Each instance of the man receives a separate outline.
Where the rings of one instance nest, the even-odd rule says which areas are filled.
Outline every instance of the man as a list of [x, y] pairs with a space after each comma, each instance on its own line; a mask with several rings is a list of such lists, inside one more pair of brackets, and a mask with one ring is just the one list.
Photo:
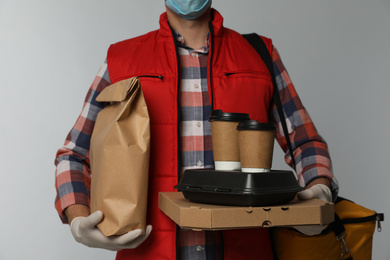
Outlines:
[[[210, 126], [208, 120], [212, 109], [221, 109], [226, 112], [250, 113], [251, 118], [262, 122], [275, 121], [278, 126], [276, 139], [286, 153], [286, 163], [292, 164], [283, 133], [280, 129], [280, 120], [272, 103], [272, 80], [264, 63], [256, 52], [240, 34], [223, 27], [223, 17], [211, 7], [211, 0], [165, 0], [166, 12], [160, 16], [160, 29], [138, 37], [114, 44], [109, 48], [106, 61], [99, 72], [88, 93], [82, 113], [68, 136], [64, 147], [57, 152], [56, 184], [58, 195], [56, 201], [56, 207], [64, 223], [71, 223], [71, 231], [77, 241], [89, 246], [118, 251], [116, 259], [273, 259], [268, 230], [264, 228], [210, 232], [183, 230], [178, 227], [157, 208], [158, 192], [171, 191], [186, 168], [213, 168]], [[146, 234], [142, 236], [140, 230], [134, 230], [122, 236], [106, 238], [96, 226], [104, 216], [100, 211], [90, 214], [89, 205], [90, 172], [88, 155], [90, 140], [97, 114], [105, 106], [94, 99], [108, 85], [135, 76], [139, 77], [150, 115], [152, 138], [148, 210], [148, 225]], [[288, 124], [300, 184], [307, 189], [299, 195], [303, 199], [318, 198], [330, 201], [336, 197], [338, 188], [331, 171], [331, 163], [326, 144], [318, 134], [311, 120], [299, 99], [276, 50], [269, 39], [263, 37], [274, 61], [275, 75]], [[309, 233], [319, 233], [315, 230], [303, 230]]]

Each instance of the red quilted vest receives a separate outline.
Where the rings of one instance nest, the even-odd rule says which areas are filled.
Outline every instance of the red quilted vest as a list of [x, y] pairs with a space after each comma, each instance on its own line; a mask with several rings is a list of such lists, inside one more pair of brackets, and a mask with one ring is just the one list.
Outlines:
[[[116, 259], [163, 259], [176, 260], [176, 224], [158, 209], [158, 192], [175, 191], [174, 186], [178, 183], [179, 157], [178, 98], [180, 78], [179, 60], [171, 30], [168, 23], [166, 13], [160, 16], [160, 29], [141, 36], [114, 44], [109, 48], [107, 58], [109, 75], [112, 83], [135, 76], [139, 76], [151, 119], [151, 157], [147, 223], [153, 225], [153, 231], [147, 240], [136, 249], [119, 251]], [[208, 83], [210, 99], [214, 109], [221, 109], [225, 112], [249, 113], [251, 119], [263, 122], [268, 122], [269, 109], [272, 99], [272, 83], [269, 72], [257, 53], [241, 35], [229, 29], [223, 27], [223, 18], [216, 10], [212, 10], [212, 21], [210, 26], [211, 48], [209, 55], [208, 72]], [[230, 260], [273, 259], [268, 230], [260, 228], [243, 230], [224, 231], [224, 258]], [[271, 39], [263, 38], [270, 51], [272, 48]]]

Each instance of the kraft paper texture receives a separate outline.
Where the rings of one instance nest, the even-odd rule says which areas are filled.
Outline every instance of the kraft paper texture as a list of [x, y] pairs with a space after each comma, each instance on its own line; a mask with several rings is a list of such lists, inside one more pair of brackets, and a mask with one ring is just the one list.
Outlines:
[[238, 122], [214, 121], [211, 122], [212, 139], [213, 151], [214, 161], [240, 161], [239, 147], [238, 138], [238, 133], [237, 128]]
[[97, 225], [105, 236], [120, 235], [139, 228], [145, 233], [147, 206], [149, 159], [150, 149], [150, 121], [148, 111], [138, 78], [131, 78], [111, 85], [105, 88], [96, 99], [98, 102], [110, 102], [98, 115], [92, 136], [90, 150], [90, 161], [92, 178], [91, 183], [91, 213], [101, 209], [105, 218]]
[[275, 131], [271, 131], [257, 130], [259, 131], [251, 130], [239, 130], [238, 132], [239, 146], [241, 165], [242, 168], [262, 168], [271, 169], [272, 165], [274, 142]]

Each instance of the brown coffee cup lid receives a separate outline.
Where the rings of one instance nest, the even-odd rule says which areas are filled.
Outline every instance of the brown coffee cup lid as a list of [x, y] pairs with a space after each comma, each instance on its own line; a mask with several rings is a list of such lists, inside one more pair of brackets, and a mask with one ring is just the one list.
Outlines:
[[243, 113], [226, 113], [221, 111], [223, 110], [213, 110], [210, 117], [209, 121], [224, 121], [239, 122], [247, 120], [250, 120], [249, 114]]
[[240, 122], [237, 127], [237, 130], [256, 130], [271, 131], [275, 131], [276, 129], [276, 125], [273, 123], [259, 123], [258, 121], [254, 120], [248, 120], [246, 121]]

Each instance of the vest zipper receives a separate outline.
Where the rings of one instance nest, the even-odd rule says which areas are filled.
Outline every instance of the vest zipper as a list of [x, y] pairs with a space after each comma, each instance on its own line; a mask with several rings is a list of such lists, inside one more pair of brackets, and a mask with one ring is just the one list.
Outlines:
[[140, 75], [136, 77], [141, 78], [157, 78], [161, 80], [162, 80], [165, 78], [161, 75]]
[[251, 71], [240, 71], [236, 72], [226, 72], [223, 74], [227, 77], [235, 75], [244, 74], [249, 74], [263, 76], [267, 76], [267, 74], [259, 72]]
[[[180, 66], [180, 59], [177, 42], [175, 38], [175, 34], [172, 27], [170, 27], [173, 41], [174, 41], [177, 63], [178, 76], [177, 81], [178, 79], [177, 88], [177, 168], [178, 166], [177, 173], [178, 174], [177, 179], [179, 184], [180, 176], [181, 165], [180, 150], [181, 143], [180, 140], [180, 111], [181, 111], [180, 107], [179, 92], [181, 75]], [[179, 260], [179, 247], [176, 246], [176, 260]], [[180, 232], [177, 225], [176, 226], [176, 240], [177, 242], [178, 233]], [[170, 26], [169, 23], [168, 21], [168, 25]]]
[[210, 51], [209, 66], [208, 70], [209, 70], [209, 83], [210, 88], [209, 88], [211, 99], [211, 105], [212, 109], [214, 109], [214, 105], [213, 90], [212, 70], [212, 66], [214, 50], [214, 31], [213, 26], [211, 21], [209, 22], [210, 40]]
[[180, 127], [181, 115], [180, 110], [181, 112], [180, 103], [180, 98], [179, 98], [181, 73], [180, 63], [180, 59], [177, 42], [175, 38], [175, 34], [171, 26], [171, 30], [172, 38], [174, 42], [176, 56], [177, 62], [177, 69], [178, 73], [177, 78], [178, 81], [177, 86], [177, 153], [178, 173], [178, 183], [180, 179], [181, 164], [180, 151], [181, 142], [180, 141]]
[[164, 76], [160, 75], [135, 75], [131, 76], [127, 76], [118, 78], [117, 82], [123, 80], [128, 79], [133, 77], [142, 78], [153, 78], [160, 79], [162, 81], [164, 80]]

